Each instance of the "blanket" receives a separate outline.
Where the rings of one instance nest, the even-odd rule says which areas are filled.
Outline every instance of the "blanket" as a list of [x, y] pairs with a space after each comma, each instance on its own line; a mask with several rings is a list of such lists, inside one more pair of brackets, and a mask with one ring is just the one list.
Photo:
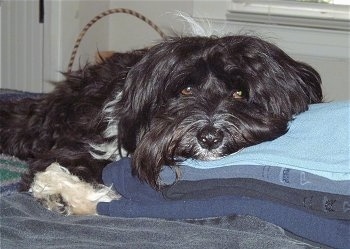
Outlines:
[[[103, 182], [108, 185], [113, 185], [123, 197], [121, 200], [113, 201], [109, 203], [99, 203], [97, 209], [99, 214], [117, 217], [128, 217], [133, 218], [142, 217], [172, 219], [198, 219], [214, 217], [222, 217], [234, 214], [254, 216], [279, 226], [292, 233], [310, 240], [333, 247], [346, 249], [350, 243], [350, 221], [346, 220], [328, 219], [299, 209], [262, 199], [248, 198], [244, 196], [235, 195], [221, 196], [208, 199], [194, 200], [166, 201], [160, 192], [156, 191], [146, 184], [141, 182], [136, 178], [132, 176], [130, 164], [130, 160], [126, 158], [106, 166], [103, 172]], [[308, 201], [312, 201], [312, 196], [310, 200], [305, 200], [307, 205]]]
[[164, 248], [173, 249], [177, 248], [192, 249], [218, 249], [222, 248], [245, 249], [255, 248], [264, 249], [284, 249], [319, 248], [318, 245], [313, 245], [297, 240], [294, 235], [286, 233], [277, 226], [254, 217], [248, 216], [230, 216], [219, 218], [177, 221], [152, 218], [133, 218], [98, 216], [62, 216], [45, 209], [28, 194], [12, 194], [14, 195], [1, 197], [0, 208], [1, 216], [0, 220], [1, 248], [12, 249], [22, 248], [39, 249], [63, 248], [68, 249], [72, 248], [97, 249], [119, 248], [124, 249], [132, 248], [137, 249], [160, 249]]
[[[263, 165], [237, 165], [220, 167], [207, 169], [202, 169], [183, 165], [179, 167], [181, 172], [180, 181], [198, 181], [214, 179], [235, 179], [244, 178], [255, 179], [291, 188], [306, 190], [310, 190], [346, 195], [350, 196], [350, 180], [336, 181], [304, 171], [283, 167]], [[160, 174], [160, 182], [165, 185], [170, 185], [176, 182], [176, 175], [173, 169], [169, 167], [164, 167]]]
[[0, 196], [3, 195], [8, 195], [17, 192], [19, 187], [19, 183], [21, 178], [21, 176], [27, 169], [27, 164], [24, 162], [14, 157], [1, 154], [0, 155]]
[[165, 187], [162, 191], [164, 198], [168, 200], [195, 200], [208, 199], [219, 196], [242, 196], [255, 199], [264, 200], [301, 210], [307, 212], [330, 219], [339, 219], [350, 220], [350, 208], [344, 208], [350, 201], [350, 195], [340, 195], [322, 192], [296, 189], [282, 186], [258, 180], [246, 178], [232, 178], [227, 179], [212, 179], [196, 181], [179, 181], [172, 186]]

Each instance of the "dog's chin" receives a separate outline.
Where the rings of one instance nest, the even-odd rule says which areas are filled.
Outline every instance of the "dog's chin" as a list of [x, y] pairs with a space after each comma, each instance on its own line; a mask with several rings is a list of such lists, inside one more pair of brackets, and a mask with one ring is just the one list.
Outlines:
[[222, 158], [226, 156], [227, 155], [217, 151], [210, 151], [203, 149], [205, 150], [201, 150], [191, 158], [198, 160], [207, 161], [216, 160]]
[[197, 143], [196, 142], [193, 146], [189, 145], [185, 148], [181, 148], [181, 145], [180, 147], [176, 149], [175, 156], [176, 158], [191, 159], [206, 161], [216, 160], [224, 157], [228, 155], [230, 153], [224, 152], [223, 146], [215, 149], [206, 149], [202, 147]]

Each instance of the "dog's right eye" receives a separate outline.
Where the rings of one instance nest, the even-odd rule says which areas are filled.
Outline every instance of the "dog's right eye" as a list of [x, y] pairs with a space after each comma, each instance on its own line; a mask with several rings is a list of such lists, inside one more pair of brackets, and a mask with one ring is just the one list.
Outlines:
[[188, 96], [193, 94], [192, 87], [185, 87], [187, 88], [182, 89], [181, 94], [185, 96]]

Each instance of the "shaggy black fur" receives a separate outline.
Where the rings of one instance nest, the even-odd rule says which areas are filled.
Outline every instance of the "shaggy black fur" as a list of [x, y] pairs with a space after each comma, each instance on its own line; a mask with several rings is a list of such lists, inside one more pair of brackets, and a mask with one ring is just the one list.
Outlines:
[[[42, 171], [52, 162], [57, 161], [77, 175], [88, 181], [101, 181], [101, 170], [111, 159], [100, 160], [92, 158], [90, 151], [102, 156], [106, 151], [93, 150], [89, 144], [117, 144], [108, 148], [109, 152], [113, 151], [113, 156], [123, 149], [133, 157], [133, 172], [141, 179], [158, 188], [158, 176], [163, 165], [172, 166], [184, 158], [192, 158], [209, 160], [230, 154], [242, 148], [279, 137], [287, 131], [288, 122], [297, 114], [307, 110], [310, 103], [322, 102], [321, 80], [319, 74], [310, 66], [292, 59], [276, 46], [258, 38], [249, 36], [229, 36], [224, 38], [204, 37], [172, 38], [154, 46], [150, 49], [115, 55], [101, 64], [87, 66], [82, 70], [68, 74], [65, 82], [58, 85], [55, 91], [38, 100], [27, 99], [16, 103], [0, 103], [0, 152], [15, 155], [23, 159], [30, 160], [30, 173], [23, 177], [23, 189], [28, 189], [35, 172]], [[107, 105], [111, 110], [107, 116], [102, 107]], [[108, 126], [110, 135], [103, 134]], [[108, 124], [112, 120], [116, 126]], [[114, 128], [119, 130], [110, 132]]]
[[22, 190], [28, 190], [36, 172], [43, 171], [53, 162], [58, 162], [68, 168], [73, 174], [77, 175], [90, 182], [101, 182], [101, 174], [103, 167], [111, 160], [95, 160], [90, 154], [90, 142], [102, 143], [106, 140], [103, 136], [103, 132], [106, 128], [107, 124], [104, 119], [102, 111], [104, 105], [113, 98], [122, 88], [128, 71], [143, 56], [143, 50], [125, 54], [117, 53], [100, 64], [94, 65], [86, 65], [83, 69], [66, 75], [67, 80], [57, 84], [56, 88], [52, 93], [44, 95], [40, 98], [33, 99], [27, 98], [16, 102], [0, 101], [0, 152], [18, 157], [29, 162], [30, 170], [22, 179]]

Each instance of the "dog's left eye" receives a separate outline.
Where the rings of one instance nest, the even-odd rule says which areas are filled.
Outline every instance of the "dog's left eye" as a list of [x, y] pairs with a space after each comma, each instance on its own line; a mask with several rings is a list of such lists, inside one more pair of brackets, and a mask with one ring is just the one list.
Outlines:
[[186, 96], [191, 95], [193, 94], [192, 87], [187, 87], [183, 89], [182, 88], [181, 94]]
[[232, 93], [232, 97], [235, 99], [239, 99], [243, 98], [243, 91], [239, 90], [240, 91], [235, 91]]

